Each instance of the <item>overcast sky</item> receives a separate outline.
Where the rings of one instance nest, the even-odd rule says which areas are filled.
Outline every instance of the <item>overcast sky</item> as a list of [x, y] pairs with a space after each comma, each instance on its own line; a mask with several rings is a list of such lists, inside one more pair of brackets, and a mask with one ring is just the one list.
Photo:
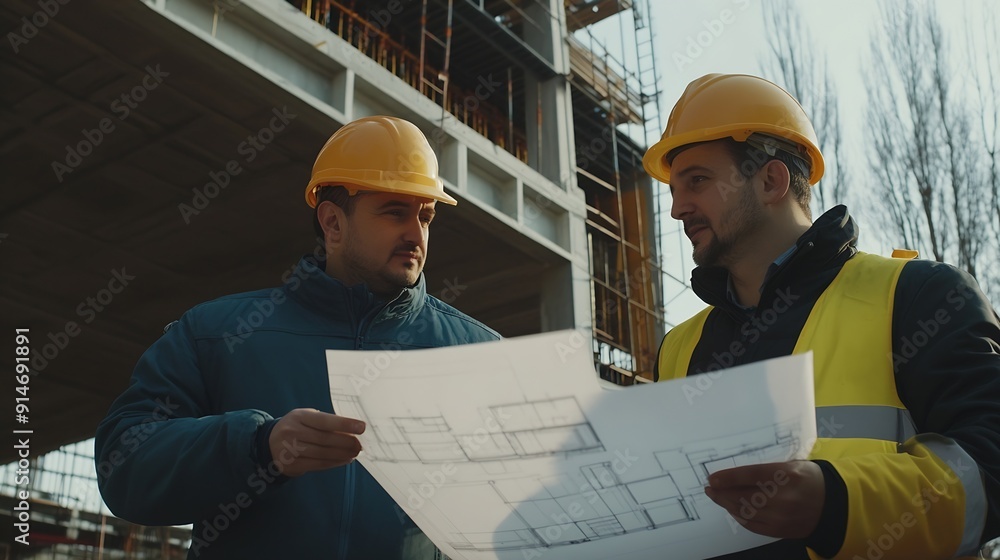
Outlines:
[[[761, 73], [761, 61], [768, 53], [763, 17], [763, 0], [701, 0], [696, 2], [676, 0], [651, 0], [657, 69], [660, 77], [661, 101], [660, 110], [664, 125], [671, 109], [689, 82], [708, 73], [747, 73], [774, 79]], [[799, 0], [796, 5], [815, 42], [817, 54], [826, 58], [836, 85], [844, 121], [846, 143], [853, 147], [851, 166], [867, 165], [863, 151], [865, 140], [861, 124], [867, 99], [861, 64], [868, 56], [872, 34], [880, 32], [880, 15], [877, 2], [870, 0]], [[964, 41], [967, 35], [963, 24], [968, 19], [978, 23], [989, 5], [995, 14], [1000, 4], [992, 0], [934, 0], [947, 37]], [[624, 47], [626, 60], [634, 64], [632, 13], [626, 12], [591, 27], [591, 32], [606, 44], [612, 54], [620, 57]], [[666, 215], [670, 235], [664, 246], [672, 274], [688, 278], [693, 264], [690, 260], [691, 244], [676, 229], [676, 223]], [[862, 228], [860, 247], [868, 252], [887, 253], [891, 249], [875, 233], [875, 222], [858, 203], [851, 208]], [[688, 290], [666, 310], [668, 322], [677, 323], [701, 309], [704, 305]], [[668, 298], [683, 290], [668, 281]], [[952, 85], [960, 90], [970, 84], [960, 83]], [[900, 0], [896, 4], [903, 8], [908, 2]]]

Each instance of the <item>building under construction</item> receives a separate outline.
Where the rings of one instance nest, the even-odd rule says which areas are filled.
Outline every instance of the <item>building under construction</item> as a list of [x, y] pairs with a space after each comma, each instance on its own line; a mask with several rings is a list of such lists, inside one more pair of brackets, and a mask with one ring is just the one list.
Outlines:
[[[438, 155], [446, 188], [461, 204], [438, 213], [427, 273], [428, 291], [510, 337], [567, 328], [592, 330], [594, 359], [601, 377], [623, 385], [649, 380], [663, 330], [664, 282], [677, 282], [662, 270], [659, 195], [640, 164], [646, 141], [661, 132], [649, 0], [393, 0], [382, 2], [319, 0], [106, 0], [60, 3], [47, 12], [36, 1], [12, 0], [0, 7], [0, 21], [18, 37], [0, 59], [3, 105], [0, 121], [0, 155], [8, 187], [0, 191], [1, 314], [33, 332], [33, 456], [90, 438], [111, 402], [126, 386], [134, 363], [168, 323], [199, 302], [230, 293], [277, 285], [299, 255], [312, 249], [311, 216], [301, 197], [315, 154], [332, 132], [350, 120], [377, 113], [403, 117], [422, 128]], [[52, 481], [38, 507], [49, 512], [37, 558], [170, 557], [185, 549], [183, 529], [155, 531], [120, 522], [72, 498], [74, 486]], [[34, 467], [55, 476], [79, 476], [78, 460], [35, 460]], [[609, 49], [590, 28], [611, 18], [619, 25], [621, 46]]]

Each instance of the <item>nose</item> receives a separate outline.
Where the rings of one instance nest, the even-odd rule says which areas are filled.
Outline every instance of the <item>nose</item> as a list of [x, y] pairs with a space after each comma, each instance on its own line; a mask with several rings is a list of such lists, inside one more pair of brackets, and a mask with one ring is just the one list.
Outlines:
[[429, 233], [429, 229], [421, 220], [419, 215], [416, 215], [407, 220], [403, 233], [403, 238], [405, 242], [420, 246], [423, 250], [426, 246], [426, 241]]
[[685, 199], [681, 192], [681, 189], [675, 189], [671, 191], [671, 210], [670, 214], [673, 219], [678, 220], [683, 220], [685, 216], [690, 215], [693, 211], [693, 205]]

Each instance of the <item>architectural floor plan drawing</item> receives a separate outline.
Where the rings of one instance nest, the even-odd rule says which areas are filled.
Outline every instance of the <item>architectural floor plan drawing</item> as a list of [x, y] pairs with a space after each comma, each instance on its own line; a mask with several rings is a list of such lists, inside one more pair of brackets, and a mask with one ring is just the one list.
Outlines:
[[[716, 471], [737, 466], [784, 460], [797, 452], [797, 425], [791, 422], [786, 425], [700, 442], [689, 447], [653, 452], [661, 472], [648, 477], [634, 480], [619, 474], [614, 464], [608, 461], [581, 466], [577, 472], [535, 480], [529, 486], [544, 489], [522, 501], [516, 498], [523, 483], [517, 479], [489, 481], [499, 498], [523, 524], [522, 528], [508, 530], [502, 534], [489, 535], [490, 539], [463, 540], [449, 543], [458, 550], [502, 550], [561, 546], [699, 520], [697, 502], [709, 503], [703, 492], [708, 475]], [[567, 530], [553, 531], [556, 526], [565, 526]], [[568, 518], [575, 527], [570, 528], [564, 521]]]
[[[404, 416], [392, 417], [389, 422], [376, 424], [365, 449], [369, 459], [392, 462], [411, 461], [428, 463], [441, 462], [482, 462], [521, 459], [561, 453], [604, 451], [603, 446], [573, 396], [522, 403], [513, 403], [483, 408], [483, 417], [500, 428], [494, 432], [465, 433], [450, 426], [444, 416]], [[333, 402], [340, 414], [361, 419], [367, 418], [358, 396], [332, 392]]]
[[[360, 462], [448, 557], [460, 559], [706, 558], [765, 544], [771, 540], [745, 531], [703, 493], [709, 474], [725, 468], [806, 457], [815, 438], [810, 355], [796, 356], [746, 366], [714, 376], [710, 387], [684, 391], [688, 379], [613, 391], [601, 389], [590, 361], [589, 345], [579, 343], [580, 333], [566, 331], [485, 344], [397, 353], [390, 360], [376, 352], [327, 351], [331, 398], [335, 413], [367, 421]], [[384, 363], [375, 376], [365, 365]]]

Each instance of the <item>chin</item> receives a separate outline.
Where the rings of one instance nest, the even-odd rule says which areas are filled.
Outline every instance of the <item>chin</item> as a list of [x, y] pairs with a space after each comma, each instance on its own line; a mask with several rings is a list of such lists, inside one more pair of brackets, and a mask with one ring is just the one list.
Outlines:
[[403, 288], [413, 286], [418, 280], [420, 275], [419, 271], [415, 273], [410, 270], [400, 273], [391, 275], [389, 278], [389, 282], [394, 285]]
[[704, 246], [699, 249], [695, 249], [692, 255], [692, 259], [697, 266], [714, 266], [718, 264], [718, 255], [713, 255], [710, 246]]

